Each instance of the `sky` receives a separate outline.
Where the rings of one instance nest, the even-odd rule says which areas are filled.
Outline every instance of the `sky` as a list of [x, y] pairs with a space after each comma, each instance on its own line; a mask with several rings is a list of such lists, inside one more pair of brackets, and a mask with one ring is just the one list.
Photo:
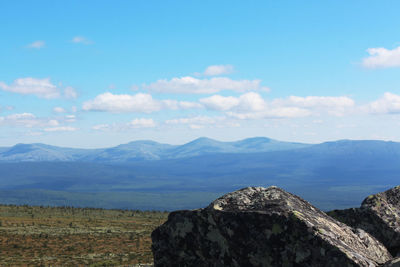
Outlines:
[[237, 1], [233, 0], [205, 1], [138, 1], [82, 1], [2, 0], [0, 7], [0, 146], [10, 146], [20, 143], [43, 143], [60, 146], [89, 148], [108, 147], [136, 140], [152, 140], [164, 143], [182, 144], [199, 137], [207, 137], [223, 141], [232, 141], [260, 135], [280, 140], [313, 143], [343, 139], [372, 139], [400, 141], [400, 36], [399, 1]]

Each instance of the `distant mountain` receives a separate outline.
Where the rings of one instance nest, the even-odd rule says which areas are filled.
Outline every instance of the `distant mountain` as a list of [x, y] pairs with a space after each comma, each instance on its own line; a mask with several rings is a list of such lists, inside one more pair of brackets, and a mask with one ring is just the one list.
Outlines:
[[312, 145], [303, 143], [291, 142], [285, 142], [272, 139], [263, 137], [257, 137], [253, 138], [250, 138], [235, 142], [231, 143], [236, 147], [242, 152], [248, 153], [263, 152], [276, 151], [296, 149], [301, 148], [309, 147]]
[[179, 158], [190, 157], [208, 154], [225, 153], [245, 153], [264, 152], [286, 150], [301, 148], [310, 146], [311, 145], [299, 143], [285, 142], [275, 140], [268, 138], [262, 137], [250, 138], [239, 141], [233, 142], [222, 142], [207, 138], [202, 137], [186, 144], [177, 147], [170, 152], [168, 158]]
[[[85, 192], [112, 192], [113, 199], [118, 201], [119, 192], [126, 192], [125, 196], [141, 192], [156, 198], [162, 194], [172, 194], [178, 196], [168, 204], [159, 197], [161, 206], [177, 207], [185, 203], [190, 192], [197, 192], [199, 203], [203, 203], [200, 192], [213, 193], [222, 193], [248, 186], [261, 186], [276, 185], [291, 191], [314, 203], [319, 207], [326, 210], [356, 206], [366, 196], [400, 184], [400, 143], [369, 140], [365, 141], [342, 140], [313, 145], [281, 142], [265, 138], [253, 138], [235, 142], [221, 142], [205, 138], [201, 138], [181, 146], [172, 146], [149, 141], [138, 141], [108, 149], [90, 150], [71, 149], [48, 146], [42, 144], [18, 145], [0, 152], [1, 159], [9, 159], [0, 161], [0, 190], [4, 193], [9, 189], [17, 195], [8, 195], [9, 200], [28, 200], [20, 199], [23, 194], [17, 194], [15, 190], [51, 190], [50, 195], [43, 195], [43, 200], [58, 199], [57, 191], [80, 192], [83, 206], [86, 196]], [[193, 204], [192, 208], [199, 207]]]
[[95, 162], [110, 162], [117, 163], [152, 160], [156, 160], [191, 157], [219, 153], [248, 153], [274, 151], [294, 149], [311, 146], [307, 144], [284, 142], [262, 137], [256, 137], [234, 142], [222, 142], [207, 138], [200, 138], [183, 145], [175, 145], [163, 144], [148, 140], [140, 141], [136, 141], [110, 148], [98, 149], [81, 149], [65, 148], [40, 144], [18, 144], [10, 148], [0, 148], [0, 162], [27, 162], [62, 161], [67, 162], [72, 161]]
[[384, 153], [388, 155], [400, 155], [400, 143], [398, 142], [387, 141], [373, 140], [337, 140], [339, 141], [326, 142], [308, 147], [308, 151], [315, 154], [324, 154], [328, 152], [331, 154], [339, 154], [354, 155], [359, 154], [368, 155], [374, 155]]
[[10, 148], [5, 148], [0, 151], [0, 161], [13, 162], [17, 162], [28, 161], [32, 162], [49, 161], [72, 161], [77, 160], [81, 158], [85, 155], [96, 152], [96, 150], [75, 149], [71, 148], [64, 148], [37, 143], [35, 144], [18, 144]]
[[82, 158], [81, 161], [100, 162], [124, 162], [144, 160], [158, 160], [166, 156], [167, 152], [177, 146], [166, 144], [162, 144], [152, 141], [137, 141], [131, 142], [127, 144], [123, 144], [112, 148], [104, 149], [87, 157]]

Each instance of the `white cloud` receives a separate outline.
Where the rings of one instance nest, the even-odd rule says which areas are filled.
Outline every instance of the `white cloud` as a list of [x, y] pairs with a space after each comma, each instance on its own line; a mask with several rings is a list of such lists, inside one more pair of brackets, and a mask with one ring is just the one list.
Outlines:
[[93, 131], [94, 130], [97, 130], [102, 131], [110, 129], [110, 125], [108, 124], [98, 124], [100, 125], [96, 125], [92, 126]]
[[395, 114], [400, 113], [400, 95], [398, 95], [388, 92], [386, 92], [382, 97], [377, 100], [372, 102], [363, 108], [369, 113], [378, 114]]
[[308, 110], [295, 107], [274, 107], [276, 108], [271, 108], [260, 111], [250, 112], [241, 112], [237, 111], [227, 112], [227, 115], [237, 119], [247, 120], [250, 119], [254, 119], [277, 118], [296, 118], [310, 116], [312, 113]]
[[71, 41], [74, 43], [88, 44], [92, 44], [92, 41], [91, 41], [85, 37], [81, 36], [77, 36], [73, 37]]
[[215, 76], [232, 73], [234, 69], [232, 65], [214, 65], [207, 67], [203, 74], [206, 76]]
[[48, 123], [49, 126], [58, 126], [59, 124], [60, 123], [56, 120], [52, 119], [53, 120], [49, 120]]
[[214, 95], [210, 97], [200, 99], [199, 101], [207, 108], [213, 110], [226, 111], [230, 110], [245, 111], [263, 111], [266, 107], [266, 103], [262, 97], [257, 93], [253, 92], [249, 92], [241, 95], [242, 96], [236, 97], [230, 96], [226, 97], [218, 95]]
[[368, 52], [370, 56], [363, 59], [362, 65], [367, 68], [381, 68], [400, 67], [400, 46], [391, 50], [384, 48], [371, 48], [367, 49], [367, 53]]
[[78, 130], [77, 128], [68, 126], [62, 126], [60, 127], [55, 127], [45, 128], [44, 131], [49, 132], [72, 132]]
[[[325, 113], [334, 116], [343, 116], [353, 110], [355, 105], [351, 98], [344, 96], [335, 97], [325, 96], [309, 96], [305, 97], [293, 96], [283, 99], [275, 99], [271, 101], [267, 101], [259, 94], [255, 92], [251, 92], [245, 93], [237, 97], [216, 95], [200, 99], [199, 102], [189, 102], [173, 100], [154, 100], [150, 94], [139, 93], [134, 95], [115, 95], [109, 92], [97, 96], [92, 100], [87, 101], [83, 105], [83, 110], [90, 111], [123, 112], [130, 112], [149, 113], [165, 109], [176, 110], [202, 108], [215, 111], [219, 111], [232, 118], [239, 119], [285, 118], [293, 118], [311, 116], [317, 116]], [[170, 124], [174, 123], [187, 124], [197, 127], [203, 123], [196, 123], [190, 120], [203, 121], [207, 119], [209, 123], [209, 117], [198, 116], [193, 118], [185, 118], [178, 120], [167, 120], [166, 123]], [[115, 127], [124, 128], [120, 125]]]
[[74, 115], [66, 115], [65, 117], [65, 121], [68, 122], [75, 122], [76, 120], [76, 116]]
[[140, 118], [136, 118], [127, 124], [128, 127], [135, 128], [152, 128], [156, 126], [155, 121], [154, 123], [153, 119]]
[[183, 118], [179, 118], [168, 120], [165, 121], [166, 124], [171, 125], [177, 125], [181, 124], [186, 125], [193, 129], [200, 129], [205, 127], [206, 126], [214, 125], [220, 122], [225, 118], [223, 117], [218, 117], [198, 116], [194, 116], [196, 117]]
[[34, 114], [30, 113], [20, 113], [18, 114], [13, 114], [6, 117], [6, 119], [15, 121], [19, 120], [30, 119], [34, 119], [37, 117]]
[[64, 108], [60, 107], [54, 107], [53, 110], [53, 112], [58, 113], [65, 113], [66, 111]]
[[346, 96], [333, 97], [329, 96], [310, 96], [304, 97], [294, 96], [290, 96], [285, 99], [278, 99], [271, 102], [272, 106], [285, 106], [294, 107], [311, 110], [314, 114], [319, 113], [326, 113], [337, 116], [342, 116], [345, 114], [355, 106], [354, 100]]
[[[10, 86], [3, 82], [0, 82], [0, 89], [6, 91], [26, 95], [36, 95], [37, 97], [49, 99], [61, 97], [61, 88], [57, 87], [56, 85], [52, 84], [49, 78], [39, 79], [29, 77], [23, 78], [16, 79]], [[74, 89], [70, 87], [65, 88], [66, 95], [67, 99], [73, 96]]]
[[56, 98], [60, 97], [59, 89], [55, 85], [51, 83], [49, 78], [41, 79], [37, 79], [29, 77], [25, 78], [21, 78], [17, 79], [10, 85], [0, 82], [0, 89], [10, 92], [21, 94], [32, 94], [42, 98]]
[[290, 96], [286, 99], [282, 100], [277, 100], [276, 103], [290, 105], [307, 108], [320, 107], [334, 108], [339, 107], [354, 107], [354, 102], [351, 98], [344, 96], [337, 97], [323, 96], [310, 96], [304, 97], [294, 96]]
[[25, 133], [25, 135], [30, 136], [39, 136], [43, 135], [43, 132], [35, 132], [29, 131]]
[[218, 95], [214, 95], [209, 97], [200, 99], [199, 101], [207, 108], [213, 110], [224, 111], [232, 109], [234, 107], [239, 105], [239, 99], [236, 97], [230, 96], [226, 96], [228, 97]]
[[200, 104], [195, 102], [181, 101], [179, 101], [178, 103], [179, 109], [185, 109], [183, 110], [190, 109], [195, 109], [202, 108], [204, 107]]
[[64, 90], [64, 97], [68, 99], [73, 99], [77, 98], [78, 95], [74, 88], [70, 87], [66, 87]]
[[266, 103], [264, 99], [258, 94], [253, 92], [249, 92], [249, 93], [244, 94], [239, 97], [239, 104], [237, 108], [238, 110], [243, 111], [261, 111], [266, 109]]
[[162, 109], [170, 109], [174, 110], [183, 109], [200, 108], [202, 107], [199, 103], [182, 101], [170, 100], [158, 100], [154, 99], [150, 94], [138, 93], [133, 95], [123, 94], [119, 95], [108, 92], [97, 96], [92, 100], [87, 101], [83, 103], [83, 110], [90, 111], [99, 111], [116, 112], [114, 113], [123, 112], [130, 112], [149, 113], [161, 110]]
[[3, 125], [19, 127], [24, 127], [28, 128], [39, 127], [56, 126], [60, 123], [58, 121], [53, 119], [39, 118], [34, 115], [35, 114], [29, 113], [15, 113], [17, 114], [12, 114], [7, 116], [1, 117], [0, 118], [0, 125]]
[[156, 100], [154, 100], [150, 94], [139, 93], [134, 95], [126, 95], [128, 94], [117, 95], [107, 92], [97, 96], [92, 100], [87, 101], [83, 103], [83, 110], [90, 111], [97, 111], [120, 112], [138, 112], [149, 113], [160, 110], [162, 106], [160, 102]]
[[214, 128], [237, 127], [241, 126], [238, 122], [227, 119], [225, 116], [217, 116], [213, 117], [205, 116], [193, 116], [195, 117], [191, 117], [177, 118], [164, 121], [166, 125], [184, 125], [192, 129]]
[[276, 99], [271, 101], [267, 101], [259, 94], [254, 92], [251, 92], [240, 95], [239, 97], [214, 95], [210, 97], [200, 99], [199, 101], [208, 109], [226, 112], [226, 115], [239, 119], [283, 118], [289, 118], [302, 117], [324, 113], [337, 116], [341, 116], [354, 107], [354, 102], [351, 98], [345, 97], [329, 97], [311, 96], [305, 97], [291, 96], [285, 99]]
[[36, 41], [28, 45], [27, 47], [37, 49], [43, 48], [45, 46], [45, 42], [43, 41], [37, 40], [39, 41]]
[[133, 129], [146, 128], [153, 128], [157, 126], [154, 120], [150, 118], [149, 119], [143, 118], [136, 118], [131, 121], [127, 123], [122, 123], [104, 124], [100, 124], [92, 126], [92, 130], [99, 131], [114, 131], [118, 132], [125, 131]]
[[195, 116], [197, 117], [184, 118], [180, 118], [168, 120], [165, 121], [166, 124], [194, 124], [192, 123], [201, 124], [211, 124], [216, 122], [218, 118], [214, 118], [206, 116]]
[[199, 79], [189, 76], [185, 76], [187, 77], [173, 78], [170, 80], [159, 80], [155, 82], [148, 85], [144, 84], [142, 89], [148, 90], [152, 92], [163, 93], [173, 93], [196, 94], [209, 94], [227, 90], [239, 92], [254, 91], [268, 91], [270, 90], [266, 87], [261, 86], [261, 80], [233, 80], [229, 78], [223, 77], [216, 77], [208, 79]]
[[200, 104], [195, 102], [182, 101], [172, 100], [161, 100], [160, 103], [163, 109], [180, 110], [180, 109], [184, 110], [189, 109], [196, 109], [204, 107]]

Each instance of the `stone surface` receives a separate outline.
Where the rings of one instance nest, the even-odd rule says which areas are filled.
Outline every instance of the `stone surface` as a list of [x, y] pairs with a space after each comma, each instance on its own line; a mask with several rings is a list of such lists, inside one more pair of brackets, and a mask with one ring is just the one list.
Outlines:
[[393, 256], [400, 255], [400, 185], [384, 192], [369, 196], [362, 203], [360, 208], [356, 208], [343, 210], [335, 210], [328, 213], [332, 217], [354, 228], [361, 228], [375, 237], [379, 240], [386, 246]]
[[382, 244], [363, 230], [356, 230], [337, 221], [298, 197], [276, 187], [263, 188], [259, 187], [249, 187], [225, 195], [213, 202], [207, 208], [190, 211], [177, 211], [170, 214], [167, 222], [158, 228], [152, 233], [154, 258], [155, 266], [333, 266], [377, 266], [383, 264], [392, 258], [390, 254]]
[[384, 265], [384, 267], [400, 267], [400, 257], [396, 258], [393, 258], [395, 259], [391, 260]]

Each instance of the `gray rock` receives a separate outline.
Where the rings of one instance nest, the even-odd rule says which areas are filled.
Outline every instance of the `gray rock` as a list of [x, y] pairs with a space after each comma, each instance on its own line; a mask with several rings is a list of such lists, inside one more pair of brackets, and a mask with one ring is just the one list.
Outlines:
[[372, 235], [379, 240], [386, 246], [393, 256], [400, 255], [400, 185], [384, 192], [369, 196], [363, 201], [361, 207], [357, 208], [342, 210], [335, 210], [328, 213], [332, 217], [354, 228], [361, 228]]
[[158, 228], [152, 233], [154, 261], [155, 266], [328, 266], [377, 266], [383, 264], [392, 258], [390, 254], [382, 244], [363, 230], [355, 230], [335, 220], [302, 199], [279, 188], [275, 187], [264, 188], [260, 187], [249, 187], [225, 195], [213, 202], [207, 208], [190, 211], [177, 211], [170, 214], [168, 221]]
[[384, 265], [384, 267], [400, 267], [400, 257], [396, 258], [393, 258], [395, 259], [391, 260]]

